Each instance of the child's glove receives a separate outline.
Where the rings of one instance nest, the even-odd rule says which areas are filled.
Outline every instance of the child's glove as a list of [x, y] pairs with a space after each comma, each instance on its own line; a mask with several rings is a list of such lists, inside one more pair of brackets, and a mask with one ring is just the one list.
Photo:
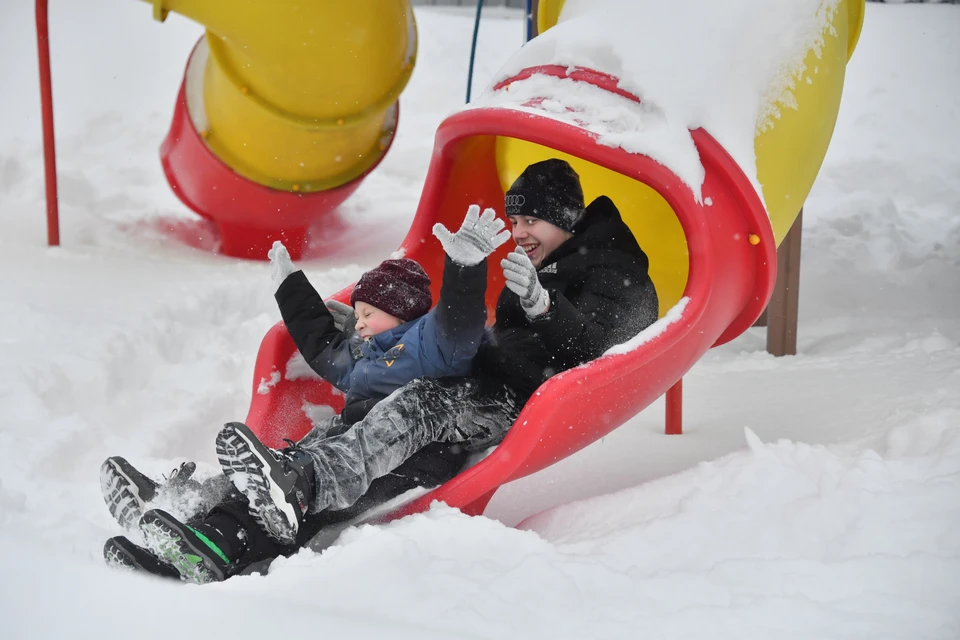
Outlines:
[[471, 205], [460, 228], [456, 233], [452, 233], [441, 223], [434, 224], [433, 233], [440, 241], [446, 254], [454, 261], [463, 266], [477, 265], [511, 237], [511, 232], [504, 229], [505, 225], [504, 221], [497, 218], [493, 209], [485, 209], [481, 216], [479, 205]]
[[270, 268], [271, 274], [276, 290], [278, 290], [287, 277], [298, 270], [294, 265], [286, 248], [280, 240], [273, 242], [272, 248], [268, 252], [268, 257], [270, 260]]
[[328, 300], [324, 304], [330, 312], [334, 320], [336, 327], [343, 331], [354, 331], [357, 318], [352, 307], [348, 305], [335, 300]]
[[522, 308], [531, 319], [548, 311], [550, 301], [548, 292], [542, 288], [538, 278], [536, 269], [522, 248], [518, 248], [501, 261], [505, 279], [505, 283], [508, 288], [519, 296]]

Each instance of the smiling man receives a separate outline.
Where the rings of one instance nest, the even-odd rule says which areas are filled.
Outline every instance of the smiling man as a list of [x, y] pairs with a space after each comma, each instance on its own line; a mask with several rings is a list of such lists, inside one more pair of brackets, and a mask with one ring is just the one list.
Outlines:
[[648, 259], [611, 199], [602, 195], [586, 206], [579, 176], [568, 162], [555, 158], [529, 165], [505, 193], [505, 210], [518, 248], [501, 261], [506, 286], [498, 301], [493, 345], [480, 348], [474, 369], [507, 380], [512, 387], [531, 392], [549, 376], [595, 358], [611, 346], [634, 336], [658, 318], [658, 297], [648, 274]]
[[531, 165], [515, 181], [505, 196], [505, 210], [513, 228], [513, 238], [535, 267], [540, 267], [546, 257], [574, 235], [574, 231], [585, 215], [584, 198], [578, 175], [567, 162], [557, 159], [551, 159]]

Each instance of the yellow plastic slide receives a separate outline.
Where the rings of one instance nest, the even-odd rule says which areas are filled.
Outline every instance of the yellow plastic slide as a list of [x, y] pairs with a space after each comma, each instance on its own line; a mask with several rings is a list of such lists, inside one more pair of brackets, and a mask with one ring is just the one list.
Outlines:
[[415, 62], [417, 37], [413, 14], [408, 0], [281, 0], [232, 2], [221, 0], [152, 0], [155, 18], [162, 21], [170, 10], [192, 19], [206, 27], [206, 39], [210, 53], [203, 77], [203, 102], [208, 126], [201, 132], [209, 149], [235, 172], [256, 183], [279, 190], [303, 192], [325, 191], [350, 182], [375, 164], [385, 151], [384, 134], [392, 128], [392, 108], [409, 79]]

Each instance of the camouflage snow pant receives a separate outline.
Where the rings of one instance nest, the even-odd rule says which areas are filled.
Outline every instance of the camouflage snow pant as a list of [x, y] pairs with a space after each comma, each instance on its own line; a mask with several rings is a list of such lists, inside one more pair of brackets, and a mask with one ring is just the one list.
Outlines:
[[309, 512], [314, 513], [328, 509], [337, 510], [349, 507], [365, 494], [373, 481], [389, 474], [417, 452], [434, 442], [462, 446], [466, 452], [479, 452], [499, 443], [518, 416], [523, 403], [513, 390], [493, 380], [474, 378], [423, 379], [412, 381], [375, 405], [363, 420], [346, 427], [338, 415], [312, 430], [296, 444], [313, 458], [316, 475], [316, 495]]

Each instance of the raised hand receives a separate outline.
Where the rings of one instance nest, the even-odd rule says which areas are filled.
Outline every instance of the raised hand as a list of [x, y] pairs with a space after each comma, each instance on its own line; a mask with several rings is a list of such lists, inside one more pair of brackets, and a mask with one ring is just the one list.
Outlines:
[[533, 318], [546, 312], [549, 308], [550, 301], [548, 292], [542, 288], [538, 278], [536, 269], [522, 248], [518, 247], [515, 251], [509, 254], [501, 262], [506, 286], [519, 296], [522, 307], [529, 317]]
[[268, 252], [268, 257], [270, 260], [270, 267], [271, 277], [277, 290], [280, 286], [288, 276], [298, 270], [294, 265], [291, 259], [288, 251], [280, 240], [273, 242], [272, 248]]
[[446, 254], [454, 261], [463, 266], [472, 266], [480, 263], [497, 248], [506, 242], [511, 236], [511, 232], [505, 229], [504, 221], [497, 218], [493, 209], [486, 208], [480, 216], [480, 206], [471, 204], [460, 228], [456, 233], [452, 233], [441, 223], [434, 224], [433, 233], [440, 241]]
[[325, 305], [330, 312], [334, 320], [335, 325], [342, 331], [352, 331], [355, 327], [357, 319], [353, 308], [349, 305], [331, 299], [326, 301]]

